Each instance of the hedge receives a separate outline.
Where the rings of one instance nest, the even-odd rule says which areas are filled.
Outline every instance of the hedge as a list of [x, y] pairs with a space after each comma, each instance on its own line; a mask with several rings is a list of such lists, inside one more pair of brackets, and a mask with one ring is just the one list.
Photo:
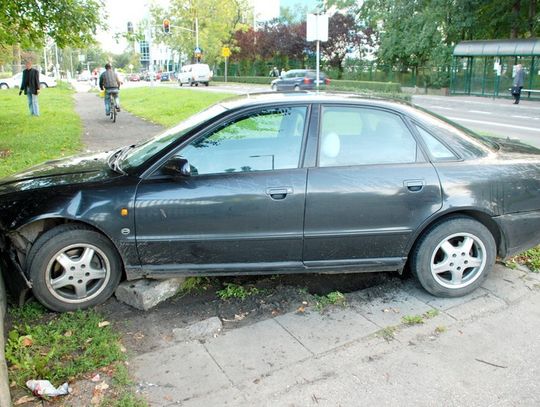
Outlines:
[[[396, 94], [401, 92], [401, 87], [399, 83], [387, 82], [357, 81], [349, 80], [331, 80], [330, 85], [325, 88], [329, 90], [351, 91], [354, 92], [368, 90], [366, 91], [371, 91]], [[244, 83], [261, 84], [265, 84], [269, 85], [274, 78], [270, 77], [246, 76], [228, 76], [228, 82]], [[224, 82], [224, 76], [214, 76], [213, 81]]]

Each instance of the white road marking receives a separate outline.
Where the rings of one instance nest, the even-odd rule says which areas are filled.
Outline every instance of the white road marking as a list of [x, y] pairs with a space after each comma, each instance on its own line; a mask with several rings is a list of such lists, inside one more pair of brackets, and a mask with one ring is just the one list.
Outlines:
[[468, 122], [480, 124], [485, 124], [495, 126], [510, 128], [514, 129], [527, 130], [531, 131], [538, 132], [540, 133], [540, 128], [535, 127], [535, 128], [532, 127], [520, 126], [512, 124], [507, 124], [485, 121], [479, 120], [467, 119], [456, 117], [448, 117], [449, 119], [457, 122], [461, 121], [464, 122]]
[[428, 107], [431, 109], [436, 109], [453, 110], [457, 110], [454, 108], [433, 105]]
[[469, 110], [470, 113], [474, 113], [485, 114], [490, 115], [493, 113], [491, 112], [482, 111], [474, 110]]
[[511, 115], [511, 117], [517, 118], [528, 119], [536, 119], [538, 118], [534, 118], [529, 116]]

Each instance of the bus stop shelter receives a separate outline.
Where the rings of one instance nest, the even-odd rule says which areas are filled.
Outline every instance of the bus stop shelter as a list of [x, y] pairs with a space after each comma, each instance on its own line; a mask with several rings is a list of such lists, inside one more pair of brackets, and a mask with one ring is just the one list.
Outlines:
[[457, 95], [461, 94], [482, 96], [503, 97], [510, 97], [510, 90], [515, 72], [515, 66], [521, 63], [525, 72], [524, 90], [521, 98], [540, 99], [540, 39], [516, 39], [514, 40], [500, 40], [466, 41], [460, 43], [454, 48], [451, 75], [450, 93]]

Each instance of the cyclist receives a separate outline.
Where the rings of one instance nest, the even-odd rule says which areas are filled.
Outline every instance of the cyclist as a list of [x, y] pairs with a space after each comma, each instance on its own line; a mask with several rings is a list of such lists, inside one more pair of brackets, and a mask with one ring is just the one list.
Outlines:
[[100, 75], [99, 80], [99, 86], [101, 90], [105, 90], [105, 95], [104, 99], [105, 105], [105, 112], [107, 116], [109, 116], [111, 107], [110, 104], [110, 94], [112, 93], [116, 95], [115, 98], [116, 99], [117, 111], [120, 111], [119, 95], [119, 88], [122, 83], [119, 78], [117, 74], [113, 71], [110, 63], [105, 64], [105, 71]]

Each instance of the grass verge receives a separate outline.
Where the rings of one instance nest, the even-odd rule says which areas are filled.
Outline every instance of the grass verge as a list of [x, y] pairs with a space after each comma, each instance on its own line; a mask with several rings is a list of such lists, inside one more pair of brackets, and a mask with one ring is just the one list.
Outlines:
[[505, 262], [505, 265], [511, 268], [515, 268], [517, 264], [521, 264], [527, 266], [532, 272], [536, 273], [540, 273], [540, 246], [536, 247], [528, 250], [516, 256], [512, 257], [509, 261]]
[[39, 95], [40, 117], [30, 117], [28, 110], [26, 95], [18, 96], [18, 89], [0, 90], [0, 121], [2, 128], [0, 135], [0, 178], [50, 159], [71, 155], [82, 147], [80, 138], [82, 131], [81, 120], [74, 110], [73, 91], [64, 86], [60, 86], [56, 88], [46, 88]]
[[154, 88], [143, 87], [139, 88], [122, 89], [121, 94], [121, 103], [123, 107], [130, 112], [140, 117], [167, 127], [172, 126], [215, 103], [228, 97], [235, 96], [232, 94], [197, 91], [188, 89], [184, 89], [157, 87]]
[[66, 381], [76, 378], [83, 374], [125, 359], [125, 355], [122, 351], [118, 334], [104, 321], [100, 314], [92, 310], [58, 314], [47, 313], [40, 305], [33, 303], [18, 309], [10, 310], [10, 316], [15, 322], [8, 335], [5, 352], [9, 368], [10, 381], [22, 386], [30, 379], [42, 379], [49, 380], [55, 385], [59, 385]]

